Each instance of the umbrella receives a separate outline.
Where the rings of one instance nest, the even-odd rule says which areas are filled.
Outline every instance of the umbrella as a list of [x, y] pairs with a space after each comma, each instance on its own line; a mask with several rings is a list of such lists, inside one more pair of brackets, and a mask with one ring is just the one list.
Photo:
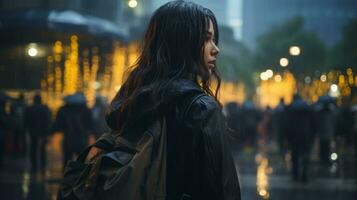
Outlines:
[[78, 92], [76, 93], [75, 93], [71, 95], [65, 96], [63, 99], [65, 103], [65, 104], [70, 105], [86, 105], [86, 98], [83, 94], [83, 93]]
[[320, 96], [318, 99], [318, 103], [325, 104], [329, 104], [334, 103], [335, 99], [332, 97], [328, 95], [322, 95], [324, 96]]
[[82, 14], [75, 11], [69, 10], [26, 10], [28, 11], [16, 12], [4, 12], [0, 14], [0, 31], [7, 29], [41, 29], [58, 32], [76, 32], [81, 33], [88, 34], [100, 37], [105, 37], [122, 41], [128, 41], [129, 37], [129, 29], [126, 27], [120, 26], [111, 22], [107, 20], [96, 17], [89, 15]]

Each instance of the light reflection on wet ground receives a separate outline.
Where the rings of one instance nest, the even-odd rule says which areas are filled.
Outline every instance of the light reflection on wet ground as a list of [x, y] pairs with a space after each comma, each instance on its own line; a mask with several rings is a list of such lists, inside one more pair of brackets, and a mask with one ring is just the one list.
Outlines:
[[257, 166], [256, 184], [257, 188], [257, 194], [263, 199], [269, 199], [269, 197], [270, 195], [268, 186], [269, 182], [269, 174], [271, 174], [272, 170], [273, 169], [269, 167], [269, 161], [266, 157], [261, 154], [257, 154], [255, 158]]
[[[276, 153], [269, 151], [268, 145], [260, 141], [257, 152], [251, 149], [233, 153], [238, 170], [242, 191], [242, 196], [244, 200], [260, 199], [305, 200], [325, 199], [344, 200], [354, 199], [357, 195], [357, 183], [352, 177], [353, 167], [351, 157], [348, 153], [345, 157], [339, 155], [339, 160], [335, 166], [323, 167], [313, 157], [310, 170], [311, 177], [309, 182], [305, 184], [293, 182], [290, 177], [290, 158], [288, 153], [284, 159]], [[36, 200], [55, 200], [62, 173], [62, 159], [60, 142], [62, 138], [62, 134], [55, 134], [48, 142], [46, 149], [48, 164], [45, 173], [31, 173], [28, 157], [6, 157], [4, 168], [0, 171], [0, 199], [3, 200], [31, 199]]]
[[0, 199], [7, 199], [11, 200], [30, 199], [39, 200], [56, 199], [56, 196], [59, 186], [58, 184], [62, 175], [62, 164], [61, 143], [63, 136], [61, 133], [55, 133], [49, 140], [46, 146], [47, 160], [47, 165], [44, 172], [33, 173], [30, 168], [29, 153], [23, 156], [11, 156], [9, 155], [5, 156], [4, 165], [0, 173]]
[[257, 150], [249, 148], [234, 152], [235, 157], [235, 161], [239, 175], [242, 192], [242, 199], [246, 200], [255, 199], [307, 200], [325, 199], [342, 200], [351, 200], [356, 198], [357, 194], [357, 181], [354, 177], [356, 170], [353, 164], [353, 155], [350, 150], [346, 149], [342, 150], [338, 150], [338, 155], [339, 159], [335, 159], [331, 165], [321, 165], [319, 162], [317, 148], [313, 149], [311, 156], [309, 179], [308, 183], [294, 182], [290, 174], [291, 170], [291, 155], [288, 151], [284, 156], [278, 154], [276, 144], [270, 142], [266, 142], [263, 137], [259, 138]]

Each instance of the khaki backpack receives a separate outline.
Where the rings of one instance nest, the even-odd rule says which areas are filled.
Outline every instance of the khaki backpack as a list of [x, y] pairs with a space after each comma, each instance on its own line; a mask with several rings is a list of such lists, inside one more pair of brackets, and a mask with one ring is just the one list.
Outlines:
[[[163, 118], [156, 121], [139, 137], [131, 141], [112, 133], [106, 133], [101, 137], [91, 146], [81, 153], [77, 160], [68, 162], [65, 169], [64, 176], [58, 195], [58, 200], [86, 200], [99, 199], [104, 200], [108, 199], [139, 200], [164, 200], [166, 197], [166, 139], [167, 135], [166, 128], [166, 120]], [[93, 146], [103, 150], [88, 162], [85, 162], [86, 157]]]

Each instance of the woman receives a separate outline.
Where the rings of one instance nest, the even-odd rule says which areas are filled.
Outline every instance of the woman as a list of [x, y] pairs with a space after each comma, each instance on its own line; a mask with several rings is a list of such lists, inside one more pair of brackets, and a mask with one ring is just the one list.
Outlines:
[[[172, 1], [162, 6], [153, 14], [143, 40], [142, 51], [137, 63], [111, 104], [111, 110], [107, 118], [108, 125], [114, 130], [123, 133], [143, 130], [157, 118], [164, 115], [167, 121], [167, 199], [240, 199], [240, 190], [236, 171], [228, 144], [220, 104], [217, 98], [220, 82], [215, 61], [219, 52], [218, 43], [218, 32], [216, 18], [210, 10], [190, 2], [180, 1]], [[214, 78], [217, 86], [214, 93], [209, 85]], [[187, 112], [182, 108], [189, 106]], [[204, 95], [197, 96], [198, 92]]]

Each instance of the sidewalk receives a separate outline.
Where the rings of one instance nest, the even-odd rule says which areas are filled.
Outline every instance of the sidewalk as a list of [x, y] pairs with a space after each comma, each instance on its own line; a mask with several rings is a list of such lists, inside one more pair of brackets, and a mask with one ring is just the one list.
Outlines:
[[277, 155], [271, 155], [265, 156], [251, 152], [247, 153], [236, 153], [235, 160], [238, 169], [242, 192], [242, 199], [247, 200], [254, 199], [309, 200], [323, 199], [326, 200], [344, 200], [355, 199], [357, 195], [357, 181], [351, 177], [353, 177], [353, 166], [351, 158], [345, 158], [351, 162], [344, 161], [344, 166], [335, 165], [325, 166], [320, 165], [317, 160], [312, 160], [310, 164], [310, 180], [306, 183], [294, 182], [291, 177], [290, 172], [290, 163], [283, 160]]
[[[242, 151], [244, 152], [234, 153], [235, 161], [238, 171], [241, 187], [243, 200], [265, 199], [280, 200], [314, 200], [319, 199], [330, 200], [353, 200], [357, 195], [357, 183], [352, 177], [353, 167], [351, 158], [346, 158], [343, 167], [337, 166], [337, 168], [331, 167], [326, 168], [322, 166], [316, 161], [311, 161], [310, 172], [311, 178], [307, 184], [293, 182], [290, 177], [289, 162], [284, 162], [278, 155], [269, 155], [257, 154], [251, 151], [250, 152]], [[44, 174], [38, 173], [34, 174], [30, 172], [30, 165], [28, 157], [14, 157], [6, 156], [4, 166], [0, 171], [0, 200], [20, 200], [24, 199], [33, 200], [55, 200], [62, 172], [62, 166], [59, 141], [60, 143], [61, 135], [55, 135], [46, 147], [48, 164]]]

